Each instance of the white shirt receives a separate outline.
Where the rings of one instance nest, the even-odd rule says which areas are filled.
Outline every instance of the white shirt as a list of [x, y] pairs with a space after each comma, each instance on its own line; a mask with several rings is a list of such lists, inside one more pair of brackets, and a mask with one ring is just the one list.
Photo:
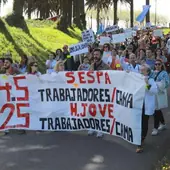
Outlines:
[[126, 70], [133, 72], [140, 73], [140, 69], [142, 67], [138, 64], [137, 63], [135, 67], [131, 64], [127, 63], [124, 61], [125, 57], [122, 57], [120, 60], [121, 65], [124, 71], [125, 70], [128, 71]]
[[47, 73], [49, 73], [50, 75], [50, 73], [54, 72], [54, 68], [56, 65], [57, 61], [56, 60], [52, 60], [51, 62], [51, 60], [47, 60], [46, 62], [46, 66], [50, 65], [50, 67], [51, 68], [47, 69]]
[[149, 85], [151, 85], [151, 87], [148, 91], [148, 89], [145, 90], [145, 115], [153, 115], [155, 111], [156, 107], [156, 94], [158, 93], [158, 89], [155, 81], [153, 80], [155, 79], [149, 79], [148, 82]]
[[102, 61], [106, 64], [111, 65], [112, 61], [112, 55], [111, 51], [107, 51], [109, 52], [104, 52], [103, 54]]

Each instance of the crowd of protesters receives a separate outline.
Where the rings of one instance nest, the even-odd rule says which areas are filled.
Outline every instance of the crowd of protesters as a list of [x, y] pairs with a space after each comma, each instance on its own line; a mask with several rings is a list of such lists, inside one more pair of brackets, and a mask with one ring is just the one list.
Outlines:
[[[148, 132], [148, 125], [149, 117], [152, 116], [154, 117], [154, 125], [152, 133], [153, 137], [157, 135], [166, 128], [166, 126], [163, 114], [161, 110], [165, 107], [162, 107], [160, 102], [167, 100], [166, 96], [167, 94], [166, 90], [169, 86], [170, 60], [170, 34], [165, 35], [162, 37], [154, 37], [151, 29], [147, 29], [136, 32], [138, 34], [129, 41], [128, 39], [125, 43], [115, 44], [107, 43], [103, 45], [100, 45], [100, 36], [97, 41], [89, 46], [88, 53], [80, 56], [74, 56], [74, 57], [70, 55], [68, 46], [64, 45], [62, 49], [57, 49], [55, 53], [49, 54], [49, 57], [45, 64], [46, 64], [46, 73], [48, 74], [57, 73], [61, 71], [77, 71], [82, 70], [86, 71], [109, 70], [115, 70], [131, 72], [142, 74], [145, 76], [146, 87], [146, 91], [145, 98], [143, 105], [142, 118], [142, 144], [138, 146], [136, 152], [140, 154], [143, 150], [143, 144]], [[0, 59], [0, 73], [9, 75], [24, 74], [30, 74], [38, 76], [42, 74], [38, 71], [39, 62], [38, 64], [37, 61], [29, 61], [27, 55], [21, 56], [21, 60], [20, 64], [13, 63], [12, 58], [8, 56]], [[101, 138], [104, 135], [100, 132], [101, 133], [97, 133], [97, 137]], [[92, 131], [88, 131], [88, 135], [92, 135], [96, 133]], [[103, 32], [102, 36], [111, 36], [108, 34]]]

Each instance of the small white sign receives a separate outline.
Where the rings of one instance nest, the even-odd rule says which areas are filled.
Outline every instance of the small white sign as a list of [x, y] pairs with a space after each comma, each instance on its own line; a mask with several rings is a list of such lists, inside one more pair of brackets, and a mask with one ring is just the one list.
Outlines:
[[94, 43], [95, 41], [95, 39], [93, 31], [90, 29], [91, 30], [86, 30], [82, 32], [82, 38], [84, 42], [90, 43]]
[[112, 35], [112, 43], [121, 43], [126, 41], [126, 37], [124, 33], [120, 33], [122, 34], [118, 34]]
[[163, 37], [163, 31], [161, 30], [154, 30], [153, 32], [153, 36], [158, 37]]
[[105, 30], [105, 32], [110, 33], [108, 32], [113, 32], [119, 30], [119, 27], [116, 25], [112, 25], [114, 26], [108, 26]]
[[102, 36], [100, 38], [100, 45], [104, 45], [106, 43], [110, 43], [111, 42], [111, 38], [110, 37], [106, 37]]
[[82, 42], [74, 45], [69, 46], [70, 55], [73, 56], [80, 55], [81, 54], [88, 53], [88, 43], [86, 42]]

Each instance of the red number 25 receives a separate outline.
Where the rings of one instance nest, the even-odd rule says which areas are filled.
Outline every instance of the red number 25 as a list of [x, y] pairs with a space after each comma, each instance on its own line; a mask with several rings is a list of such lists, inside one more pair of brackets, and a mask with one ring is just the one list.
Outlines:
[[[10, 103], [8, 103], [4, 105], [3, 106], [0, 111], [0, 114], [3, 114], [6, 109], [7, 109], [11, 110], [9, 112], [9, 114], [4, 122], [0, 127], [0, 130], [8, 128], [10, 129], [11, 128], [29, 128], [30, 122], [30, 117], [29, 113], [21, 113], [21, 108], [25, 107], [29, 107], [29, 104], [27, 103], [20, 103], [16, 104], [16, 108], [15, 107], [15, 105]], [[11, 119], [12, 115], [13, 116], [15, 109], [16, 109], [17, 113], [17, 117], [20, 118], [24, 118], [25, 120], [25, 124], [8, 125], [7, 125]]]

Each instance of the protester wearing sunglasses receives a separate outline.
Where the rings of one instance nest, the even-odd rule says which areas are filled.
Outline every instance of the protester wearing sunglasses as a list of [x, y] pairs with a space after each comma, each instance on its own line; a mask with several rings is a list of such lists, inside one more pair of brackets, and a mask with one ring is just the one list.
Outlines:
[[28, 71], [27, 74], [30, 74], [40, 76], [41, 74], [38, 70], [38, 66], [37, 62], [31, 62], [28, 67]]
[[102, 61], [106, 64], [110, 66], [112, 62], [112, 54], [110, 44], [104, 44], [103, 49], [103, 54]]
[[158, 135], [158, 133], [166, 128], [166, 126], [163, 114], [161, 110], [162, 109], [168, 107], [167, 89], [169, 85], [170, 82], [168, 73], [166, 72], [165, 67], [162, 60], [158, 59], [155, 61], [155, 65], [154, 78], [156, 82], [158, 89], [158, 94], [156, 96], [156, 108], [154, 116], [154, 128], [152, 132], [153, 137], [154, 136]]

